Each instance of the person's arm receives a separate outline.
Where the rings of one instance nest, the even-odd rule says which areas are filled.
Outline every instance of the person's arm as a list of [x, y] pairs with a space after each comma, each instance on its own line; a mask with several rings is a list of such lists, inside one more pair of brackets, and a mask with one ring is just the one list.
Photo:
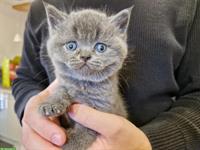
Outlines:
[[31, 22], [33, 18], [32, 17], [32, 10], [30, 10], [27, 20], [24, 35], [24, 43], [22, 56], [22, 60], [19, 68], [17, 71], [17, 77], [14, 81], [12, 87], [12, 93], [16, 101], [15, 106], [15, 110], [20, 120], [21, 120], [23, 115], [23, 111], [27, 102], [29, 98], [37, 94], [41, 91], [46, 87], [48, 83], [47, 76], [44, 69], [41, 64], [40, 59], [39, 53], [40, 49], [40, 44], [37, 39], [34, 32]]
[[[12, 91], [16, 101], [15, 106], [15, 110], [21, 122], [22, 126], [22, 143], [25, 149], [37, 149], [60, 150], [60, 146], [64, 144], [66, 140], [66, 135], [63, 129], [59, 126], [59, 122], [56, 118], [48, 119], [42, 116], [38, 113], [38, 109], [39, 103], [43, 102], [51, 94], [53, 87], [54, 89], [56, 85], [56, 81], [49, 85], [49, 79], [42, 65], [40, 57], [40, 51], [42, 40], [42, 34], [39, 34], [38, 35], [41, 21], [45, 19], [42, 15], [44, 9], [42, 9], [41, 1], [34, 1], [31, 7], [28, 18], [26, 23], [26, 27], [24, 35], [24, 45], [21, 65], [17, 72], [17, 79], [13, 83]], [[45, 55], [41, 57], [46, 57]]]
[[199, 45], [200, 39], [200, 0], [198, 3], [194, 20], [191, 26], [191, 29], [188, 35], [186, 50], [184, 58], [182, 60], [180, 65], [178, 69], [175, 73], [177, 82], [180, 88], [179, 93], [175, 102], [170, 110], [166, 112], [161, 114], [156, 118], [141, 128], [148, 137], [151, 142], [153, 149], [158, 150], [164, 150], [168, 149], [175, 150], [180, 150], [184, 149], [193, 150], [200, 150], [200, 43]]

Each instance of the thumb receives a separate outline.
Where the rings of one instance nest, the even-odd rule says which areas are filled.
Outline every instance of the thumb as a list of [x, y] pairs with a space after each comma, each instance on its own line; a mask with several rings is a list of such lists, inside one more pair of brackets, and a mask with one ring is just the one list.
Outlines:
[[[66, 139], [65, 131], [59, 126], [59, 121], [55, 118], [47, 118], [38, 113], [38, 106], [39, 102], [46, 98], [40, 93], [40, 94], [31, 98], [28, 102], [26, 106], [24, 111], [24, 115], [22, 121], [23, 126], [25, 124], [27, 125], [34, 131], [42, 137], [47, 140], [57, 145], [62, 145], [65, 143]], [[42, 93], [45, 94], [45, 93], [46, 92]]]
[[124, 123], [125, 118], [124, 120], [122, 117], [112, 114], [101, 112], [90, 107], [80, 104], [75, 104], [71, 106], [69, 110], [69, 115], [74, 121], [78, 122], [84, 126], [93, 130], [107, 137], [109, 137], [113, 135], [117, 132], [119, 131]]
[[[57, 86], [58, 88], [59, 82], [58, 84], [58, 79], [55, 79], [49, 86], [38, 94], [37, 97], [39, 97], [40, 101], [38, 101], [39, 103], [44, 102], [46, 98], [53, 94], [56, 88]], [[38, 102], [37, 105], [35, 106], [38, 106]]]
[[24, 111], [24, 115], [22, 120], [22, 124], [26, 124], [30, 127], [38, 134], [45, 139], [57, 145], [61, 145], [65, 143], [66, 139], [65, 131], [59, 126], [59, 122], [58, 119], [54, 118], [47, 118], [41, 115], [38, 111], [38, 107], [40, 104], [41, 103], [45, 101], [47, 97], [51, 95], [53, 91], [58, 84], [58, 82], [59, 81], [55, 80], [44, 90], [39, 93], [39, 94], [32, 97], [30, 99], [27, 103]]
[[58, 79], [55, 79], [45, 90], [49, 92], [48, 94], [52, 93], [58, 85]]

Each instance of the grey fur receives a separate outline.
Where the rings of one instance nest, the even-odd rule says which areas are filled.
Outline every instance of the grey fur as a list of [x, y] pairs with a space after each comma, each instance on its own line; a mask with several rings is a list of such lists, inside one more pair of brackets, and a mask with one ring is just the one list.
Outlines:
[[[107, 16], [106, 13], [97, 10], [85, 9], [77, 11], [72, 11], [69, 15], [60, 11], [53, 6], [47, 3], [44, 4], [46, 10], [48, 21], [50, 35], [47, 44], [48, 54], [55, 68], [56, 77], [59, 82], [59, 86], [46, 101], [46, 102], [40, 105], [39, 110], [44, 116], [60, 116], [64, 114], [69, 122], [71, 121], [66, 113], [66, 108], [76, 100], [76, 101], [80, 102], [104, 112], [116, 114], [127, 118], [127, 113], [122, 99], [119, 92], [118, 85], [118, 71], [120, 70], [127, 55], [126, 33], [132, 8], [130, 8], [123, 10], [117, 14], [112, 16]], [[68, 143], [64, 145], [63, 149], [70, 150], [84, 150], [88, 148], [96, 138], [97, 134], [93, 131], [84, 127], [77, 123], [74, 123], [73, 126], [67, 128], [69, 139]], [[63, 46], [70, 41], [75, 41], [79, 44], [77, 50], [72, 52], [66, 50]], [[107, 50], [103, 53], [98, 53], [94, 51], [94, 47], [97, 42], [108, 44]], [[80, 57], [92, 57], [86, 62], [82, 61]]]

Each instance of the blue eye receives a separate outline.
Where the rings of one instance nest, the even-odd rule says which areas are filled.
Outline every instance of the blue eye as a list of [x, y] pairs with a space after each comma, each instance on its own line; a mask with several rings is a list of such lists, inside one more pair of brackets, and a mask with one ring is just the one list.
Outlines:
[[95, 50], [100, 53], [102, 53], [106, 51], [107, 47], [108, 46], [102, 43], [97, 43], [95, 46]]
[[75, 41], [71, 41], [67, 43], [64, 45], [64, 47], [65, 49], [71, 51], [75, 51], [77, 47], [77, 43]]

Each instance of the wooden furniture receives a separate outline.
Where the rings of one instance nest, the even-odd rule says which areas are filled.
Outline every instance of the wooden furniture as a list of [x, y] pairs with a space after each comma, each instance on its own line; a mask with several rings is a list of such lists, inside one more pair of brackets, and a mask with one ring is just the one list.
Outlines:
[[12, 5], [12, 8], [18, 11], [27, 12], [29, 10], [30, 6], [30, 2], [24, 2], [26, 3]]

